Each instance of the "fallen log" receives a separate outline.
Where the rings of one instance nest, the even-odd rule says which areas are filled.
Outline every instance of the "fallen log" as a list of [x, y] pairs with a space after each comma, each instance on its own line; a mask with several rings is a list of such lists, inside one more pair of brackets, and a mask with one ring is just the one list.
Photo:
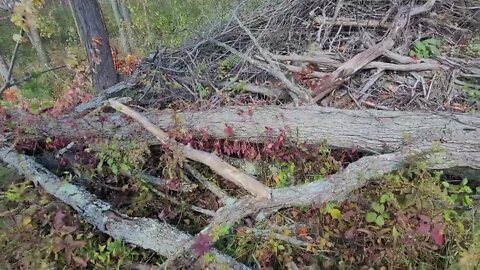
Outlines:
[[[0, 148], [0, 159], [10, 167], [16, 169], [19, 173], [35, 183], [36, 186], [40, 186], [47, 192], [61, 201], [75, 209], [82, 217], [100, 231], [112, 237], [138, 246], [143, 248], [152, 250], [163, 256], [167, 257], [171, 256], [181, 249], [186, 242], [193, 240], [192, 236], [179, 230], [168, 224], [149, 218], [134, 218], [118, 213], [112, 208], [110, 204], [98, 199], [83, 188], [62, 180], [39, 164], [35, 162], [33, 158], [19, 154], [6, 147]], [[235, 269], [243, 270], [250, 269], [244, 265], [239, 263], [232, 258], [224, 255], [215, 250], [212, 250], [216, 260], [214, 263], [218, 267], [231, 267], [228, 269]]]
[[[344, 110], [314, 106], [290, 107], [264, 106], [257, 107], [233, 106], [204, 111], [179, 113], [171, 110], [145, 112], [143, 115], [156, 126], [164, 130], [177, 126], [197, 131], [204, 130], [214, 137], [257, 142], [262, 142], [284, 130], [289, 139], [313, 144], [326, 143], [330, 148], [351, 149], [372, 153], [392, 153], [406, 147], [438, 147], [444, 150], [445, 155], [455, 156], [456, 163], [449, 166], [463, 172], [468, 168], [472, 174], [480, 175], [480, 114], [443, 113], [364, 110]], [[55, 121], [49, 117], [29, 115], [13, 112], [3, 124], [12, 122], [19, 126], [25, 125], [29, 132], [25, 137], [36, 138], [43, 136], [68, 138], [73, 140], [91, 136], [103, 136], [119, 138], [126, 140], [137, 140], [158, 145], [158, 140], [137, 123], [127, 119], [119, 113], [104, 113], [89, 115], [81, 119], [66, 118]], [[233, 134], [226, 134], [224, 130], [227, 125], [232, 127]], [[265, 131], [271, 129], [271, 134]]]

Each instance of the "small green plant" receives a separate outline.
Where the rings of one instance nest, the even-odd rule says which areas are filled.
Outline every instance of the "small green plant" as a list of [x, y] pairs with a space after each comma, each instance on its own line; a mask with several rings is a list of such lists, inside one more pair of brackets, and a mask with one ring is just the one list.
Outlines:
[[5, 194], [5, 198], [9, 201], [17, 203], [19, 203], [27, 201], [31, 199], [32, 195], [27, 192], [29, 189], [33, 187], [31, 181], [26, 181], [28, 182], [24, 182], [16, 184], [12, 184], [6, 192]]
[[327, 213], [334, 219], [340, 219], [342, 215], [341, 209], [340, 211], [335, 203], [333, 203], [330, 202], [326, 204], [325, 208], [322, 209], [322, 213], [324, 214], [328, 214]]
[[440, 40], [433, 38], [429, 38], [431, 39], [427, 39], [419, 41], [414, 42], [413, 46], [409, 54], [413, 57], [420, 58], [426, 58], [438, 56], [440, 53], [440, 48], [441, 44], [442, 44]]
[[279, 167], [279, 169], [277, 173], [274, 177], [275, 183], [276, 183], [276, 187], [286, 187], [290, 185], [293, 181], [294, 174], [295, 170], [295, 164], [292, 162], [288, 163], [281, 163]]
[[[86, 246], [82, 248], [81, 253], [85, 255], [89, 263], [93, 265], [95, 269], [121, 269], [124, 264], [130, 262], [134, 258], [140, 255], [137, 251], [125, 245], [125, 243], [119, 240], [112, 240], [110, 237], [105, 244], [98, 244], [93, 238], [87, 242]], [[91, 234], [90, 237], [94, 237]]]
[[372, 202], [371, 207], [373, 211], [367, 212], [366, 217], [365, 217], [367, 222], [372, 223], [373, 223], [379, 226], [383, 226], [385, 224], [385, 220], [389, 219], [389, 215], [385, 212], [386, 208], [385, 209], [385, 204], [376, 202]]
[[119, 141], [114, 140], [100, 145], [100, 150], [97, 155], [99, 162], [96, 169], [99, 174], [104, 173], [104, 169], [108, 168], [110, 172], [115, 175], [119, 175], [121, 173], [130, 173], [135, 170], [139, 169], [145, 160], [145, 156], [148, 152], [148, 149], [145, 145], [136, 143], [129, 143], [125, 145], [120, 143]]
[[449, 195], [448, 194], [449, 201], [453, 204], [459, 203], [464, 205], [465, 206], [469, 207], [473, 206], [473, 200], [471, 196], [471, 195], [474, 191], [467, 185], [468, 183], [468, 179], [464, 178], [460, 184], [461, 185], [451, 185], [447, 182], [442, 182], [442, 184], [444, 188], [444, 192], [448, 193]]

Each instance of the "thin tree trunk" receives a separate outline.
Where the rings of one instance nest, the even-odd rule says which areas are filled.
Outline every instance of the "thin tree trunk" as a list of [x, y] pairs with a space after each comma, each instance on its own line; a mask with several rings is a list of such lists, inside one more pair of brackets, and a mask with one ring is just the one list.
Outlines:
[[82, 44], [84, 43], [84, 39], [81, 32], [77, 19], [75, 15], [75, 12], [72, 5], [72, 0], [68, 0], [68, 3], [71, 10], [75, 25], [77, 33], [78, 34], [80, 43]]
[[1, 55], [0, 56], [0, 75], [5, 83], [7, 82], [8, 78], [8, 66]]
[[102, 92], [109, 87], [115, 85], [118, 81], [118, 75], [114, 67], [108, 34], [104, 23], [100, 7], [97, 0], [71, 0], [72, 5], [84, 42], [83, 42], [86, 52], [89, 64], [92, 71], [92, 77], [94, 89], [98, 93]]
[[33, 25], [29, 22], [31, 21], [27, 16], [27, 21], [29, 29], [28, 34], [28, 36], [39, 58], [43, 65], [48, 66], [50, 62], [50, 60], [41, 40], [40, 35], [36, 26]]
[[128, 7], [128, 3], [124, 0], [123, 0], [118, 4], [120, 5], [120, 9], [123, 19], [125, 28], [126, 28], [127, 39], [130, 49], [131, 50], [137, 47], [137, 45], [135, 41], [134, 34], [132, 27], [130, 16], [130, 12]]
[[143, 5], [144, 16], [145, 22], [147, 29], [147, 40], [146, 45], [149, 46], [152, 44], [153, 40], [152, 30], [150, 24], [148, 17], [147, 8], [146, 4], [147, 5], [146, 1], [143, 1], [142, 5]]
[[129, 53], [130, 49], [128, 44], [124, 25], [125, 23], [121, 14], [119, 4], [117, 0], [110, 0], [110, 4], [111, 4], [116, 23], [118, 28], [121, 50], [124, 53]]

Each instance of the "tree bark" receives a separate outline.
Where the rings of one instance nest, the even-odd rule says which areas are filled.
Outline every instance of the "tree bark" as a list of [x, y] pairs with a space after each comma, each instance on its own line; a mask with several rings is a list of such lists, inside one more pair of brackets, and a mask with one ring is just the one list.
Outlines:
[[125, 24], [124, 19], [121, 13], [120, 14], [120, 9], [119, 4], [117, 0], [110, 0], [110, 4], [111, 4], [115, 20], [118, 28], [119, 34], [120, 45], [122, 53], [126, 53], [125, 54], [130, 52], [130, 48], [128, 43], [127, 40], [125, 28]]
[[128, 42], [130, 49], [130, 51], [137, 47], [134, 36], [135, 36], [132, 27], [129, 8], [128, 3], [124, 0], [119, 1], [119, 5], [123, 20], [126, 31], [127, 42]]
[[8, 79], [8, 66], [4, 60], [2, 55], [0, 55], [0, 75], [5, 84], [6, 83]]
[[[145, 117], [158, 127], [165, 130], [177, 125], [196, 131], [205, 130], [214, 137], [256, 142], [263, 142], [267, 139], [280, 134], [281, 130], [285, 131], [287, 137], [292, 140], [315, 144], [326, 142], [329, 147], [343, 149], [353, 149], [373, 153], [391, 153], [406, 148], [440, 148], [445, 155], [451, 155], [455, 163], [448, 164], [450, 168], [457, 168], [460, 172], [480, 175], [480, 116], [467, 114], [412, 112], [365, 110], [364, 111], [344, 110], [314, 106], [294, 107], [283, 107], [267, 106], [259, 107], [231, 106], [208, 111], [177, 113], [171, 110], [144, 113]], [[26, 124], [30, 130], [36, 129], [46, 135], [64, 137], [73, 139], [101, 135], [128, 140], [132, 139], [157, 144], [157, 140], [136, 123], [135, 124], [115, 113], [109, 114], [104, 113], [87, 116], [81, 119], [67, 118], [52, 122], [48, 117], [18, 115], [11, 113], [11, 120]], [[233, 136], [227, 136], [224, 130], [226, 125], [233, 127]], [[271, 135], [267, 134], [266, 129], [271, 129]]]
[[118, 76], [114, 67], [108, 35], [106, 28], [104, 24], [100, 7], [97, 0], [71, 0], [72, 6], [84, 41], [83, 42], [86, 52], [89, 64], [92, 71], [93, 86], [97, 93], [102, 92], [109, 87], [112, 86], [118, 82]]
[[28, 32], [28, 36], [31, 42], [31, 43], [35, 50], [41, 62], [44, 66], [48, 66], [50, 62], [50, 60], [46, 50], [44, 46], [43, 45], [40, 35], [36, 26], [30, 23], [30, 20], [27, 16], [27, 22], [29, 30]]

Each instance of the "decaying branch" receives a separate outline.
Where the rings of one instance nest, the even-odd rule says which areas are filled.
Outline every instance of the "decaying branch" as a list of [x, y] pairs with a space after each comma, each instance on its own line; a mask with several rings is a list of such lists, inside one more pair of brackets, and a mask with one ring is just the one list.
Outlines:
[[326, 76], [322, 85], [316, 92], [318, 92], [314, 98], [314, 101], [317, 102], [324, 98], [358, 71], [380, 56], [386, 51], [392, 49], [395, 44], [395, 41], [401, 31], [402, 32], [406, 26], [410, 17], [423, 13], [431, 9], [436, 1], [434, 0], [428, 0], [426, 4], [422, 6], [415, 6], [410, 10], [406, 7], [401, 7], [393, 22], [388, 35], [380, 42], [351, 58], [330, 74]]
[[268, 64], [271, 70], [271, 73], [275, 75], [281, 82], [285, 84], [289, 91], [296, 95], [291, 97], [295, 100], [297, 96], [303, 101], [310, 103], [312, 98], [303, 90], [297, 85], [291, 82], [281, 71], [277, 66], [275, 62], [271, 59], [267, 52], [263, 49], [257, 40], [248, 28], [244, 26], [242, 22], [235, 16], [234, 17], [241, 28], [245, 31], [252, 41], [259, 52]]
[[[6, 146], [0, 149], [0, 159], [11, 167], [16, 169], [19, 173], [43, 188], [47, 192], [61, 201], [73, 208], [91, 224], [95, 226], [98, 230], [109, 235], [115, 239], [119, 239], [146, 249], [152, 250], [163, 256], [168, 257], [176, 253], [184, 244], [192, 239], [191, 236], [165, 223], [149, 218], [134, 218], [126, 216], [115, 211], [110, 204], [98, 199], [83, 188], [62, 180], [38, 164], [30, 157], [16, 153]], [[221, 254], [214, 250], [215, 257], [218, 268], [226, 265], [235, 269], [250, 269], [244, 265], [237, 262], [230, 257]]]
[[242, 172], [213, 154], [191, 148], [177, 143], [169, 138], [167, 134], [151, 123], [144, 117], [137, 112], [114, 100], [109, 100], [110, 106], [134, 119], [142, 125], [145, 129], [156, 137], [161, 143], [178, 149], [187, 158], [204, 164], [210, 167], [215, 172], [238, 186], [245, 188], [246, 190], [260, 198], [270, 198], [270, 189], [252, 177]]

